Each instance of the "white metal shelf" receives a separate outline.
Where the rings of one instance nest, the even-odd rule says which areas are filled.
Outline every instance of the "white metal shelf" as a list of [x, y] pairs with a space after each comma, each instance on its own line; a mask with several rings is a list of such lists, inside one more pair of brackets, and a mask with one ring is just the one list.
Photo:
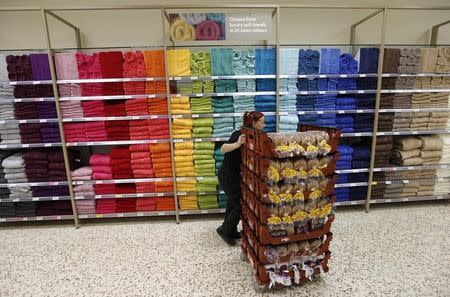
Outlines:
[[56, 98], [52, 97], [36, 97], [34, 98], [2, 98], [1, 101], [4, 102], [18, 103], [25, 102], [54, 102]]
[[77, 181], [73, 181], [72, 183], [73, 185], [94, 184], [118, 184], [129, 183], [150, 182], [173, 181], [173, 178], [134, 178], [130, 179], [119, 179], [101, 180], [97, 180]]
[[48, 123], [56, 123], [58, 122], [58, 118], [50, 118], [48, 119], [19, 119], [21, 120], [16, 119], [0, 120], [0, 124], [15, 124], [13, 123], [23, 124]]
[[173, 139], [174, 144], [175, 143], [188, 142], [221, 142], [228, 141], [229, 138], [223, 137], [218, 137], [214, 138], [194, 138], [176, 139], [178, 138]]
[[214, 93], [179, 93], [171, 94], [171, 98], [176, 98], [184, 96], [189, 97], [210, 97], [241, 96], [251, 96], [266, 95], [270, 95], [275, 96], [277, 92], [273, 91], [256, 91], [254, 92], [234, 92]]
[[170, 142], [170, 140], [168, 139], [159, 139], [157, 140], [135, 140], [113, 141], [99, 141], [77, 142], [68, 142], [66, 143], [68, 147], [74, 147], [93, 146], [102, 146], [119, 145], [123, 145], [144, 144], [166, 143]]
[[159, 192], [157, 193], [139, 193], [117, 194], [106, 194], [102, 195], [86, 196], [75, 196], [76, 201], [77, 200], [83, 200], [102, 199], [112, 199], [133, 198], [144, 198], [165, 197], [171, 197], [175, 194], [172, 192]]
[[101, 96], [102, 95], [96, 96], [81, 96], [65, 97], [61, 97], [60, 96], [59, 101], [85, 101], [106, 100], [116, 100], [137, 99], [148, 99], [161, 98], [165, 98], [167, 94], [163, 93], [165, 94], [153, 94], [131, 95], [121, 95]]
[[29, 187], [38, 186], [53, 186], [68, 185], [68, 182], [66, 181], [52, 181], [50, 182], [34, 182], [14, 183], [0, 183], [0, 187], [6, 187], [10, 188], [14, 187], [31, 186]]
[[42, 197], [22, 198], [8, 198], [0, 199], [0, 203], [9, 202], [31, 202], [50, 201], [69, 200], [70, 200], [70, 196], [52, 196], [48, 197]]
[[62, 122], [83, 122], [102, 121], [108, 121], [129, 120], [139, 120], [160, 119], [169, 119], [168, 115], [142, 115], [140, 116], [122, 116], [100, 117], [95, 117], [73, 118], [63, 118]]
[[[374, 172], [382, 172], [403, 171], [416, 170], [437, 169], [443, 169], [450, 168], [450, 164], [436, 164], [434, 165], [410, 166], [399, 166], [385, 167], [373, 168]], [[369, 168], [359, 168], [357, 169], [346, 169], [336, 170], [336, 173], [340, 174], [357, 173], [362, 173], [369, 172]]]
[[15, 222], [34, 221], [47, 221], [66, 220], [71, 220], [74, 218], [73, 215], [53, 215], [51, 216], [44, 216], [24, 217], [18, 217], [4, 218], [0, 218], [0, 223], [5, 222]]
[[221, 208], [217, 209], [205, 209], [187, 210], [181, 210], [179, 211], [179, 215], [190, 215], [209, 214], [220, 214], [225, 213], [226, 209], [224, 208]]
[[18, 143], [16, 144], [0, 144], [0, 149], [11, 149], [30, 148], [35, 148], [54, 147], [61, 147], [61, 143], [38, 143], [26, 144]]
[[127, 212], [119, 213], [97, 214], [82, 214], [78, 216], [78, 218], [83, 219], [94, 219], [113, 218], [119, 218], [124, 217], [128, 218], [133, 217], [152, 217], [173, 216], [177, 213], [174, 211], [159, 211], [155, 210], [157, 211], [139, 212]]
[[[179, 118], [207, 118], [226, 117], [238, 117], [243, 116], [244, 113], [213, 113], [197, 114], [193, 113], [195, 114], [178, 114], [172, 115], [173, 120], [174, 119]], [[276, 115], [276, 112], [261, 112], [265, 115], [272, 116]]]

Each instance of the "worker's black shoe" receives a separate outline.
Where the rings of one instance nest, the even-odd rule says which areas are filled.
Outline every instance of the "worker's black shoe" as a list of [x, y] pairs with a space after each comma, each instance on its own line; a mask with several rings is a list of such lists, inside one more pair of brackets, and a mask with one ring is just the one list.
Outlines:
[[236, 245], [236, 242], [234, 238], [225, 234], [223, 231], [223, 227], [221, 226], [216, 229], [217, 232], [221, 237], [228, 245], [232, 246]]

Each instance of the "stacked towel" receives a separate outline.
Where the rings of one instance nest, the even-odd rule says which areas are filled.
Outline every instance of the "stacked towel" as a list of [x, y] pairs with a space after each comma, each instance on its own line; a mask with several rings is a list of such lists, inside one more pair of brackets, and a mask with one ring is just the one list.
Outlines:
[[440, 135], [443, 145], [442, 153], [442, 157], [440, 163], [443, 164], [450, 164], [450, 136], [448, 135]]
[[167, 115], [168, 113], [168, 106], [167, 99], [165, 98], [150, 98], [152, 99], [148, 99], [148, 114], [151, 115]]
[[[146, 70], [143, 53], [140, 51], [133, 52], [131, 51], [127, 51], [123, 53], [123, 78], [142, 78], [146, 77]], [[123, 85], [124, 93], [128, 95], [139, 94], [145, 94], [145, 81], [140, 81], [138, 82], [124, 82]]]
[[3, 124], [0, 129], [1, 144], [14, 144], [21, 143], [21, 131], [18, 123], [13, 123], [9, 124]]
[[14, 109], [15, 118], [18, 119], [37, 119], [39, 116], [38, 103], [31, 102], [27, 102], [25, 103], [15, 103], [14, 105], [15, 111]]
[[153, 168], [150, 149], [150, 145], [130, 145], [131, 157], [131, 167], [133, 172], [134, 178], [151, 178], [155, 176]]
[[0, 204], [0, 218], [4, 218], [13, 217], [15, 216], [15, 210], [14, 203], [12, 202], [4, 202]]
[[380, 115], [379, 113], [378, 124], [378, 131], [392, 131], [393, 129], [393, 125], [394, 113], [381, 113]]
[[106, 131], [108, 140], [111, 141], [130, 140], [129, 121], [106, 121], [105, 124]]
[[355, 144], [351, 147], [353, 147], [352, 164], [352, 168], [368, 168], [370, 164], [370, 160], [371, 150], [370, 143], [360, 142], [362, 143]]
[[450, 191], [450, 181], [449, 183], [450, 177], [450, 171], [447, 169], [439, 169], [437, 170], [436, 171], [436, 176], [440, 178], [444, 178], [445, 179], [441, 181], [437, 181], [434, 186], [434, 195], [447, 195]]
[[159, 211], [171, 211], [175, 210], [175, 202], [174, 197], [157, 197], [156, 200], [156, 210]]
[[192, 113], [196, 114], [201, 113], [212, 113], [213, 109], [212, 108], [212, 102], [211, 97], [200, 97], [202, 98], [192, 97], [194, 98], [190, 98], [190, 104]]
[[298, 121], [299, 123], [298, 116], [296, 115], [282, 115], [284, 116], [280, 116], [280, 126], [279, 131], [282, 132], [293, 132], [297, 131], [298, 127]]
[[92, 170], [92, 179], [95, 180], [108, 180], [112, 179], [112, 175], [111, 158], [109, 155], [105, 154], [93, 154], [90, 158], [90, 163]]
[[422, 165], [423, 161], [420, 157], [420, 149], [423, 143], [422, 140], [414, 137], [399, 137], [394, 139], [394, 144], [391, 157], [391, 161], [395, 164], [405, 166]]
[[42, 182], [49, 181], [49, 165], [48, 156], [46, 152], [37, 150], [31, 150], [21, 155], [25, 162], [25, 171], [29, 181], [34, 182]]
[[191, 74], [193, 75], [202, 76], [206, 76], [211, 74], [211, 56], [209, 52], [201, 51], [197, 52], [192, 52], [190, 56], [190, 64]]
[[[6, 59], [8, 74], [9, 81], [27, 81], [34, 80], [30, 59], [28, 55], [17, 56], [9, 55], [5, 57]], [[30, 98], [35, 97], [36, 93], [35, 85], [20, 85], [14, 87], [14, 98]]]
[[[190, 61], [191, 54], [189, 49], [172, 49], [167, 51], [168, 60], [168, 64], [169, 76], [191, 76]], [[212, 60], [213, 73], [214, 75], [214, 60]], [[214, 59], [213, 53], [211, 53], [212, 59]], [[230, 63], [231, 66], [231, 60]], [[214, 48], [212, 51], [213, 52]]]
[[347, 145], [339, 145], [338, 148], [339, 155], [339, 159], [337, 162], [337, 169], [351, 169], [352, 167], [353, 153], [354, 151], [352, 147]]
[[264, 132], [268, 133], [271, 132], [275, 132], [276, 130], [276, 116], [272, 115], [267, 115], [264, 117], [265, 121], [265, 125]]
[[[219, 183], [217, 177], [209, 177], [211, 178], [206, 178], [197, 182], [197, 191], [202, 192], [216, 192], [217, 187]], [[212, 209], [217, 208], [220, 206], [218, 204], [217, 195], [200, 195], [198, 198], [198, 203], [200, 208], [203, 209]]]
[[[151, 51], [145, 51], [143, 52], [147, 77], [157, 77], [161, 78], [165, 77], [165, 73], [164, 50], [153, 50]], [[165, 80], [158, 79], [154, 81], [147, 81], [145, 85], [146, 89], [146, 94], [165, 94], [167, 90]], [[184, 53], [186, 51], [188, 52], [187, 55], [187, 67], [189, 67], [189, 51], [190, 50], [169, 50], [168, 54], [169, 64], [169, 75], [186, 75], [184, 74], [171, 74], [171, 67], [174, 67], [171, 64], [171, 60], [173, 60], [174, 51], [178, 51], [175, 53]], [[181, 60], [176, 60], [175, 63], [182, 61], [186, 62], [182, 59], [186, 59], [186, 57], [182, 54], [181, 56], [176, 58]], [[179, 65], [181, 66], [176, 65], [175, 67], [181, 67], [181, 72], [184, 71], [185, 64]]]
[[[51, 76], [49, 63], [47, 54], [30, 54], [30, 61], [32, 68], [33, 76], [34, 80], [51, 80]], [[53, 97], [53, 89], [51, 84], [41, 84], [39, 85], [35, 85], [35, 97]], [[51, 104], [54, 106], [54, 103]]]
[[136, 201], [136, 211], [140, 212], [155, 211], [156, 209], [156, 199], [154, 198], [137, 198]]
[[104, 116], [110, 117], [115, 116], [119, 117], [127, 115], [125, 107], [126, 107], [125, 102], [125, 100], [115, 100], [111, 101], [104, 101], [104, 107], [103, 105], [104, 111]]
[[[299, 55], [298, 74], [315, 74], [319, 73], [320, 59], [320, 55], [319, 51], [315, 50], [307, 49], [309, 50], [299, 49]], [[313, 111], [315, 108], [314, 104], [316, 103], [317, 97], [316, 95], [297, 95], [297, 110], [302, 111]], [[299, 91], [318, 91], [318, 79], [298, 79], [297, 86]], [[305, 124], [315, 124], [318, 118], [317, 115], [299, 115], [299, 122]]]
[[116, 202], [116, 212], [121, 213], [131, 212], [135, 212], [136, 210], [136, 198], [128, 198], [126, 199], [117, 199]]
[[189, 176], [195, 176], [194, 158], [193, 155], [194, 151], [193, 150], [194, 146], [193, 142], [182, 142], [180, 143], [175, 143], [175, 152], [174, 150], [175, 158], [175, 162], [176, 176], [182, 176], [180, 177]]
[[42, 135], [40, 129], [41, 131], [42, 125], [40, 124], [19, 124], [20, 133], [21, 135], [22, 143], [42, 143], [43, 141]]
[[189, 97], [185, 96], [181, 96], [183, 97], [174, 97], [170, 99], [171, 101], [171, 110], [172, 114], [189, 114], [192, 112], [190, 108], [190, 102]]
[[[133, 116], [148, 115], [148, 108], [147, 101], [146, 97], [141, 99], [134, 99], [126, 100], [125, 105], [126, 116]], [[127, 92], [126, 89], [125, 92]]]
[[170, 138], [169, 125], [169, 120], [167, 119], [151, 119], [147, 121], [150, 138], [151, 139], [168, 139]]
[[173, 138], [191, 138], [192, 136], [193, 120], [191, 119], [174, 119], [173, 122], [172, 128], [172, 132]]
[[216, 170], [215, 172], [217, 177], [218, 173], [218, 172], [223, 162], [224, 158], [224, 153], [221, 152], [220, 147], [221, 149], [221, 144], [217, 144], [217, 145], [214, 152], [215, 166]]
[[233, 103], [233, 97], [212, 97], [212, 102], [213, 112], [216, 113], [232, 113], [234, 112]]
[[[81, 79], [98, 79], [102, 78], [99, 56], [96, 52], [91, 56], [85, 54], [78, 51], [75, 55], [77, 62], [79, 77]], [[81, 88], [81, 96], [91, 96], [102, 95], [102, 87], [101, 83], [84, 83], [80, 84]]]
[[230, 48], [215, 48], [211, 49], [211, 59], [212, 75], [234, 75], [233, 64], [233, 50]]
[[64, 123], [64, 132], [65, 138], [67, 142], [83, 142], [88, 140], [88, 138], [86, 132], [86, 123]]
[[194, 146], [193, 156], [194, 158], [195, 176], [199, 177], [210, 176], [215, 176], [215, 170], [214, 149], [215, 145], [214, 142], [197, 142]]
[[99, 121], [95, 122], [89, 122], [85, 123], [85, 130], [86, 136], [89, 141], [105, 141], [108, 139], [108, 135], [106, 130], [106, 126], [104, 121]]
[[[25, 170], [25, 163], [23, 157], [21, 153], [17, 153], [3, 159], [2, 164], [3, 169], [4, 173], [4, 178], [7, 183], [23, 183], [28, 182], [27, 176]], [[13, 187], [9, 188], [9, 197], [13, 199], [16, 198], [31, 198], [32, 196], [31, 187], [27, 186], [23, 186], [19, 187]]]
[[212, 136], [213, 126], [213, 119], [211, 118], [197, 118], [193, 119], [193, 132], [192, 137], [195, 138], [209, 138]]
[[95, 212], [98, 214], [116, 213], [117, 211], [117, 199], [98, 199], [100, 200], [96, 200]]
[[[155, 175], [155, 177], [159, 178], [164, 177], [172, 177], [172, 169], [170, 149], [170, 143], [162, 143], [160, 144], [151, 144], [150, 147], [151, 157], [153, 164], [153, 168]], [[164, 185], [170, 188], [173, 185]], [[167, 190], [169, 189], [164, 189]], [[169, 192], [171, 191], [166, 191]]]
[[[2, 54], [0, 54], [0, 81], [5, 82], [9, 81], [7, 66], [8, 65], [6, 60], [7, 56], [8, 55]], [[6, 83], [2, 84], [0, 84], [0, 97], [3, 98], [13, 98], [14, 96], [14, 87]], [[2, 118], [3, 107], [4, 106], [0, 105], [0, 118]], [[8, 103], [11, 107], [12, 109], [12, 103]]]
[[133, 171], [131, 167], [131, 156], [129, 147], [113, 147], [110, 153], [112, 172], [114, 179], [126, 179], [133, 178]]
[[391, 150], [393, 146], [393, 140], [392, 136], [381, 136], [377, 137], [375, 160], [375, 167], [385, 167], [389, 166], [389, 158], [391, 154]]
[[[189, 210], [198, 209], [198, 199], [197, 195], [179, 195], [178, 198], [179, 206], [180, 210]], [[181, 188], [183, 188], [183, 186], [184, 182], [180, 182], [179, 184], [178, 182], [177, 185], [177, 190], [178, 188], [178, 187], [180, 183]], [[193, 191], [195, 191], [195, 185], [194, 183], [194, 187]]]
[[336, 127], [340, 129], [341, 129], [342, 132], [353, 132], [354, 130], [355, 121], [353, 116], [348, 114], [346, 115], [336, 115]]
[[448, 47], [441, 47], [443, 48], [439, 48], [438, 53], [437, 63], [436, 68], [436, 72], [441, 73], [449, 73], [450, 71], [450, 48]]
[[36, 216], [37, 204], [36, 202], [19, 202], [15, 203], [15, 216], [18, 217], [31, 217]]

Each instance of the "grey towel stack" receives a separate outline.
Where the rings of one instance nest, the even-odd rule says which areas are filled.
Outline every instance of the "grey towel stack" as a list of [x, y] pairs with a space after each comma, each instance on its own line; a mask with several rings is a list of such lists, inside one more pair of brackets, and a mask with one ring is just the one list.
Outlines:
[[[24, 160], [21, 153], [17, 153], [6, 158], [2, 162], [2, 166], [5, 174], [5, 178], [8, 184], [20, 183], [24, 183], [28, 182], [25, 170], [25, 165]], [[32, 192], [30, 186], [21, 186], [19, 187], [15, 186], [10, 188], [10, 193], [9, 197], [13, 199], [18, 198], [32, 198]]]

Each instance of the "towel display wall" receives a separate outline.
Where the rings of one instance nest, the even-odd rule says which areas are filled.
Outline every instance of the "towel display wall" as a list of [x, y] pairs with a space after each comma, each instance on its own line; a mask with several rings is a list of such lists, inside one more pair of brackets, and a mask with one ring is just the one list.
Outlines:
[[[178, 141], [174, 144], [175, 177], [200, 178], [177, 181], [178, 192], [187, 192], [177, 198], [181, 209], [208, 209], [226, 206], [226, 199], [214, 179], [223, 159], [219, 149], [221, 142], [242, 126], [242, 113], [251, 109], [265, 112], [266, 132], [276, 131], [276, 97], [272, 95], [237, 95], [220, 93], [276, 92], [275, 78], [238, 78], [214, 79], [210, 76], [276, 75], [276, 51], [272, 48], [242, 49], [215, 47], [207, 49], [168, 49], [168, 75], [175, 77], [170, 79], [170, 93], [177, 94], [166, 100], [166, 91], [164, 51], [160, 50], [60, 52], [54, 54], [55, 68], [58, 80], [123, 78], [127, 81], [58, 84], [65, 137], [71, 146], [84, 146], [79, 142], [125, 142], [100, 153], [89, 153], [90, 158], [102, 154], [110, 156], [109, 165], [92, 164], [90, 160], [82, 165], [91, 166], [90, 181], [114, 179], [172, 178], [170, 135]], [[377, 77], [351, 77], [360, 74], [377, 73], [379, 48], [361, 48], [354, 57], [341, 48], [322, 48], [318, 49], [284, 48], [280, 50], [280, 74], [294, 76], [280, 79], [280, 93], [278, 107], [281, 114], [278, 120], [280, 133], [296, 131], [299, 123], [335, 127], [346, 133], [373, 132], [373, 112], [346, 112], [374, 109], [375, 94], [351, 94], [361, 90], [376, 90]], [[389, 77], [382, 80], [382, 89], [411, 90], [411, 93], [381, 94], [380, 109], [413, 109], [409, 112], [395, 110], [379, 114], [378, 130], [382, 132], [419, 132], [413, 137], [427, 144], [440, 137], [443, 147], [427, 146], [406, 150], [399, 149], [398, 144], [405, 136], [377, 136], [375, 167], [435, 166], [449, 164], [448, 142], [444, 136], [420, 136], [421, 131], [449, 130], [450, 122], [447, 111], [420, 111], [427, 108], [450, 108], [449, 92], [414, 92], [415, 89], [444, 89], [450, 86], [447, 48], [412, 48], [402, 49], [386, 48], [383, 69], [384, 73], [443, 73], [440, 77]], [[151, 182], [110, 183], [75, 185], [74, 193], [83, 198], [76, 201], [78, 211], [83, 214], [168, 210], [174, 210], [174, 180], [155, 180]], [[0, 129], [1, 145], [60, 143], [60, 136], [54, 102], [26, 100], [14, 103], [7, 100], [0, 102], [0, 120], [22, 120], [3, 124]], [[47, 150], [46, 156], [30, 156], [29, 151], [20, 151], [26, 169], [2, 167], [5, 183], [13, 182], [66, 181], [65, 169], [61, 158], [51, 161]], [[51, 80], [47, 53], [24, 55], [2, 55], [0, 66], [1, 81]], [[367, 172], [354, 173], [350, 170], [369, 168], [371, 139], [363, 136], [359, 138], [343, 137], [341, 157], [337, 169], [349, 171], [340, 175], [338, 183], [367, 182]], [[420, 176], [433, 181], [419, 181], [401, 189], [415, 197], [448, 194], [445, 182], [435, 178], [448, 178], [444, 170], [422, 171]], [[49, 186], [1, 187], [2, 198], [21, 197], [44, 197], [49, 194], [68, 197], [67, 186]], [[42, 98], [53, 97], [52, 85], [12, 85], [1, 83], [1, 98]], [[367, 189], [366, 185], [336, 188], [338, 201], [364, 200]], [[65, 213], [67, 205], [42, 205], [42, 211], [38, 212], [40, 202], [21, 204], [18, 213]], [[378, 185], [372, 188], [373, 199], [398, 192], [398, 185]], [[374, 177], [375, 181], [401, 180], [413, 176], [403, 173], [379, 172]], [[17, 215], [14, 206], [0, 204], [6, 216]], [[148, 81], [132, 81], [144, 77], [156, 78]], [[309, 78], [298, 78], [293, 75], [317, 75]], [[299, 93], [303, 91], [316, 91], [315, 95]], [[125, 195], [132, 195], [126, 198], [104, 198]], [[101, 96], [121, 96], [112, 100]], [[91, 119], [97, 117], [114, 117], [114, 119]], [[89, 96], [88, 100], [70, 99]], [[207, 78], [190, 79], [190, 75]], [[128, 144], [138, 140], [145, 144]], [[162, 193], [164, 197], [153, 198], [158, 193]], [[168, 119], [169, 112], [176, 117]], [[339, 91], [352, 91], [344, 95]], [[325, 77], [330, 74], [342, 77]], [[18, 151], [11, 151], [10, 158]], [[169, 132], [169, 120], [173, 130]], [[200, 138], [201, 142], [190, 139]]]

